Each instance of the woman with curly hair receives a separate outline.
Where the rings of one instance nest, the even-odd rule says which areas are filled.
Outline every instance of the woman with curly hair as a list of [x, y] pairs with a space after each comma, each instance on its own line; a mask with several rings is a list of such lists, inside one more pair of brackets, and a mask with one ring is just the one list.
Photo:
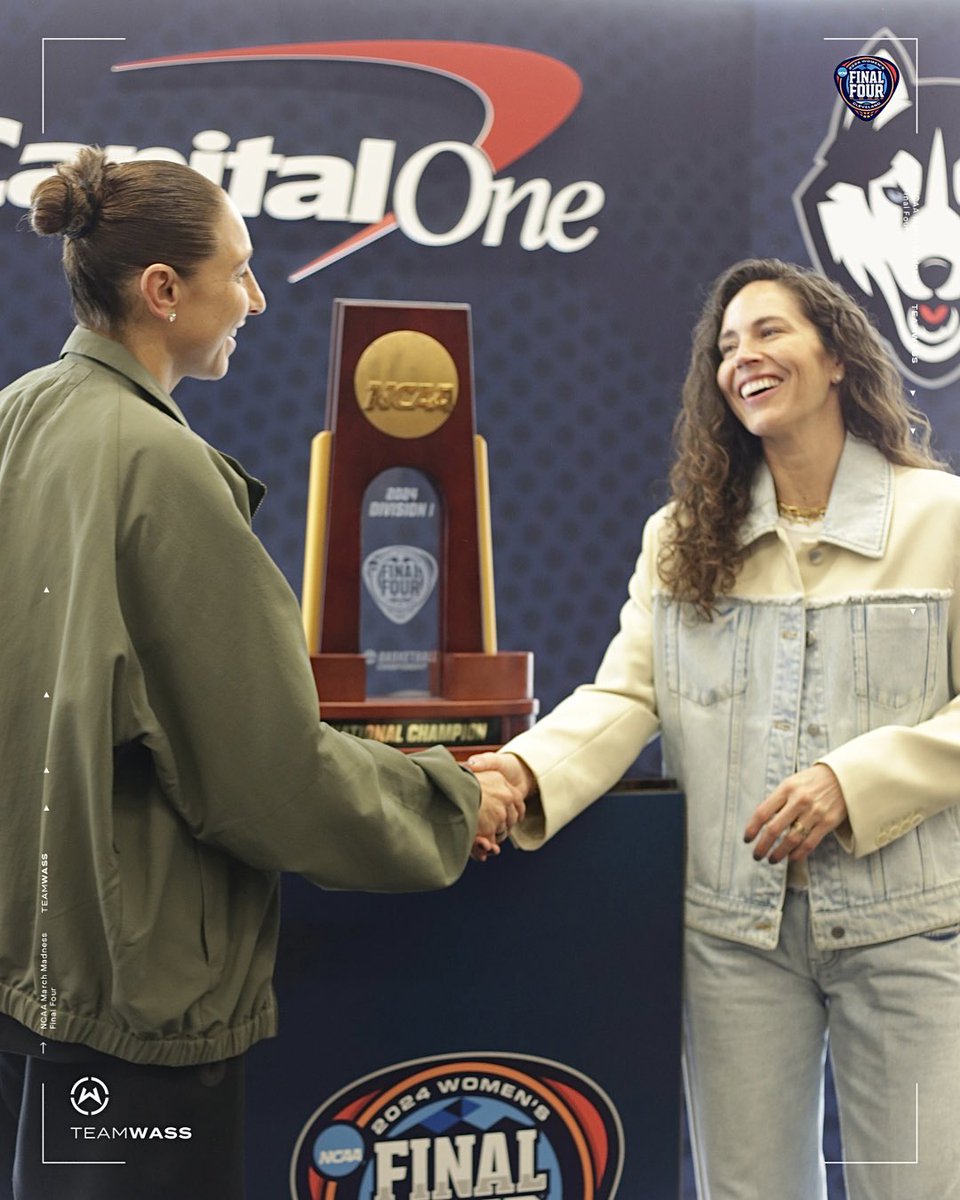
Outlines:
[[[607, 790], [658, 731], [666, 770], [685, 790], [688, 816], [684, 1004], [685, 1077], [699, 1196], [713, 1200], [823, 1200], [827, 1185], [821, 1142], [824, 1063], [828, 1049], [834, 1067], [849, 1200], [960, 1196], [960, 868], [960, 699], [960, 483], [929, 450], [929, 424], [905, 402], [902, 384], [868, 318], [842, 290], [819, 274], [774, 260], [748, 260], [717, 279], [698, 322], [677, 425], [670, 503], [649, 520], [620, 625], [595, 678], [500, 752], [472, 760], [486, 792], [527, 799], [527, 817], [513, 833], [518, 845], [533, 850]], [[478, 838], [477, 858], [497, 848]]]

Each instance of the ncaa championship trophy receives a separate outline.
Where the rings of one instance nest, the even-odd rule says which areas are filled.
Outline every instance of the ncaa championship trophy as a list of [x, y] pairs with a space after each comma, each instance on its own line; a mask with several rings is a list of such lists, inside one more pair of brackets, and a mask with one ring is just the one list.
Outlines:
[[305, 631], [324, 721], [342, 730], [410, 750], [441, 743], [463, 758], [481, 748], [495, 748], [531, 724], [538, 704], [532, 695], [532, 654], [497, 650], [486, 443], [475, 432], [469, 305], [335, 300], [325, 428], [312, 443], [302, 604]]

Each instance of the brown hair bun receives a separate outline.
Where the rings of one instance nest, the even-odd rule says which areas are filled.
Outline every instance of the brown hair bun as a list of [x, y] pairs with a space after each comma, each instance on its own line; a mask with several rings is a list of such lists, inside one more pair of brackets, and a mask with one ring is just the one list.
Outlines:
[[59, 165], [55, 173], [37, 185], [31, 196], [30, 222], [34, 231], [42, 236], [53, 235], [73, 239], [86, 237], [93, 231], [99, 219], [106, 176], [110, 165], [101, 149], [85, 146], [71, 162]]

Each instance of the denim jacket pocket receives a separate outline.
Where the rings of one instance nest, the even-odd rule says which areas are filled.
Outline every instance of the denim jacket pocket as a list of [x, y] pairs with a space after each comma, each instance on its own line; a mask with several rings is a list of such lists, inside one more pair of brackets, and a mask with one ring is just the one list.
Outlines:
[[704, 708], [720, 703], [745, 690], [747, 679], [747, 660], [751, 606], [739, 603], [726, 603], [716, 607], [712, 620], [706, 621], [691, 613], [689, 606], [674, 604], [667, 609], [665, 649], [665, 662], [669, 691]]
[[872, 600], [855, 605], [852, 609], [855, 685], [857, 697], [870, 707], [870, 727], [884, 723], [911, 724], [920, 719], [926, 697], [934, 691], [937, 681], [938, 656], [936, 652], [940, 634], [941, 614], [939, 601], [912, 598], [893, 601]]
[[960, 923], [952, 923], [954, 924], [931, 930], [925, 931], [918, 935], [929, 941], [949, 943], [955, 941], [960, 935]]

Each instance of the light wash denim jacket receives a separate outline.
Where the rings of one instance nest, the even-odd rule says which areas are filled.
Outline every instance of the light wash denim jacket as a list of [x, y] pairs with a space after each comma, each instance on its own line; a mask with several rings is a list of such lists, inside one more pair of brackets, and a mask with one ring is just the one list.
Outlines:
[[884, 941], [960, 921], [960, 702], [954, 700], [960, 669], [958, 578], [960, 571], [960, 480], [946, 473], [893, 466], [874, 448], [848, 435], [822, 529], [795, 552], [779, 523], [772, 477], [765, 465], [758, 470], [752, 508], [741, 535], [750, 549], [731, 595], [719, 601], [713, 621], [701, 621], [662, 589], [655, 569], [666, 510], [651, 517], [616, 635], [593, 683], [580, 688], [533, 728], [507, 745], [531, 767], [538, 780], [543, 813], [518, 828], [517, 843], [533, 849], [609, 788], [650, 738], [661, 731], [665, 774], [677, 779], [686, 796], [688, 815], [686, 920], [698, 930], [765, 948], [777, 945], [787, 866], [755, 862], [742, 833], [757, 805], [786, 777], [818, 760], [829, 764], [841, 782], [850, 824], [824, 840], [808, 861], [813, 934], [820, 949], [841, 948]]

